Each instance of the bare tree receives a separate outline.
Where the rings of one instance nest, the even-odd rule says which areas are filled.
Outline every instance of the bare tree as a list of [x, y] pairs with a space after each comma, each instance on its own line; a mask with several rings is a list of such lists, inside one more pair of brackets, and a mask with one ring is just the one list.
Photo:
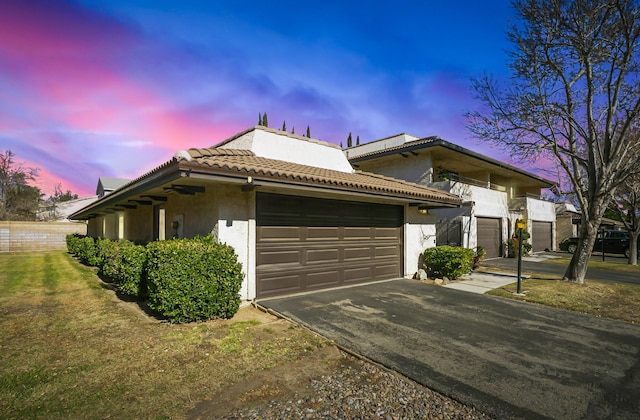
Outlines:
[[37, 170], [23, 167], [17, 164], [14, 159], [15, 155], [12, 151], [8, 150], [3, 153], [0, 151], [0, 220], [35, 220], [38, 208], [38, 204], [42, 194], [39, 188], [34, 186], [28, 184], [36, 180], [37, 174]]
[[474, 80], [474, 89], [478, 97], [487, 107], [487, 111], [469, 113], [469, 128], [475, 135], [508, 149], [513, 156], [527, 159], [544, 158], [553, 160], [560, 166], [574, 188], [581, 213], [581, 227], [577, 249], [565, 273], [565, 280], [583, 282], [601, 218], [617, 189], [632, 173], [632, 169], [640, 154], [640, 146], [636, 136], [640, 111], [640, 11], [636, 0], [518, 0], [513, 3], [520, 22], [509, 29], [507, 35], [514, 48], [510, 56], [511, 80], [504, 87], [487, 75]]

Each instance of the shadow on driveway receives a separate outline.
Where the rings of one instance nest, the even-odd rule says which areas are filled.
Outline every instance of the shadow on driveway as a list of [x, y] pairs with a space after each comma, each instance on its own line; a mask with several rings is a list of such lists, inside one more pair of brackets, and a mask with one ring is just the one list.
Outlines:
[[640, 326], [526, 303], [432, 286], [413, 280], [400, 279], [391, 281], [261, 301], [262, 305], [295, 320], [346, 348], [400, 372], [419, 383], [487, 413], [502, 418], [541, 418], [546, 417], [568, 419], [591, 418], [636, 418], [640, 410]]

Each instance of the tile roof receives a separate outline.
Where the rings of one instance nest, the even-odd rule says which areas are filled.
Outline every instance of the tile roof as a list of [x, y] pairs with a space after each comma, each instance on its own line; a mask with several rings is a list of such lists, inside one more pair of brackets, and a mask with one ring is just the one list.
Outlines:
[[437, 201], [445, 203], [458, 205], [462, 202], [459, 197], [437, 189], [372, 173], [360, 171], [349, 173], [310, 166], [256, 156], [252, 151], [244, 150], [211, 148], [209, 149], [192, 149], [176, 154], [178, 163], [194, 166], [213, 172], [242, 174], [256, 179], [284, 181], [313, 186], [320, 186], [343, 190], [373, 193], [398, 197]]

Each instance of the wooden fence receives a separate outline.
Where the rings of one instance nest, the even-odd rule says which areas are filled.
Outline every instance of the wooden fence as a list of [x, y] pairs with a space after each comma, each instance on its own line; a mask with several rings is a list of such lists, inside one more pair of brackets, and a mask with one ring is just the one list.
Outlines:
[[66, 249], [66, 235], [73, 233], [86, 234], [87, 228], [86, 223], [62, 222], [36, 222], [0, 221], [0, 252], [13, 252], [62, 250]]

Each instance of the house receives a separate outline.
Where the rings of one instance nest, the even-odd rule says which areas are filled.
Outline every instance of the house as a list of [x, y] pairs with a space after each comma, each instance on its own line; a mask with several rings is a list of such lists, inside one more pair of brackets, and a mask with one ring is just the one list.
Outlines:
[[[581, 214], [572, 203], [562, 202], [564, 203], [556, 203], [556, 249], [559, 249], [559, 245], [564, 239], [572, 237], [578, 237], [581, 220]], [[622, 222], [603, 217], [601, 221], [599, 229], [616, 230], [620, 230], [624, 228], [624, 224]]]
[[98, 183], [96, 190], [96, 195], [100, 198], [112, 192], [126, 184], [132, 180], [121, 178], [116, 178], [100, 177]]
[[460, 197], [463, 201], [462, 207], [450, 209], [436, 208], [429, 211], [437, 217], [437, 245], [448, 244], [474, 248], [479, 245], [486, 249], [488, 257], [505, 256], [505, 243], [514, 232], [515, 220], [520, 219], [526, 221], [534, 252], [555, 248], [555, 205], [540, 198], [541, 189], [551, 187], [554, 183], [531, 173], [435, 137], [421, 138], [403, 133], [346, 149], [345, 154], [355, 168], [405, 180], [445, 191]]
[[233, 246], [246, 274], [240, 296], [245, 300], [410, 275], [417, 271], [419, 255], [425, 248], [435, 246], [435, 217], [424, 213], [424, 209], [459, 208], [463, 201], [456, 195], [430, 187], [371, 173], [354, 170], [340, 147], [327, 143], [259, 126], [238, 134], [213, 147], [178, 151], [172, 159], [136, 179], [130, 181], [74, 214], [71, 218], [88, 220], [88, 235], [114, 239], [123, 238], [139, 242], [211, 234], [218, 240]]

